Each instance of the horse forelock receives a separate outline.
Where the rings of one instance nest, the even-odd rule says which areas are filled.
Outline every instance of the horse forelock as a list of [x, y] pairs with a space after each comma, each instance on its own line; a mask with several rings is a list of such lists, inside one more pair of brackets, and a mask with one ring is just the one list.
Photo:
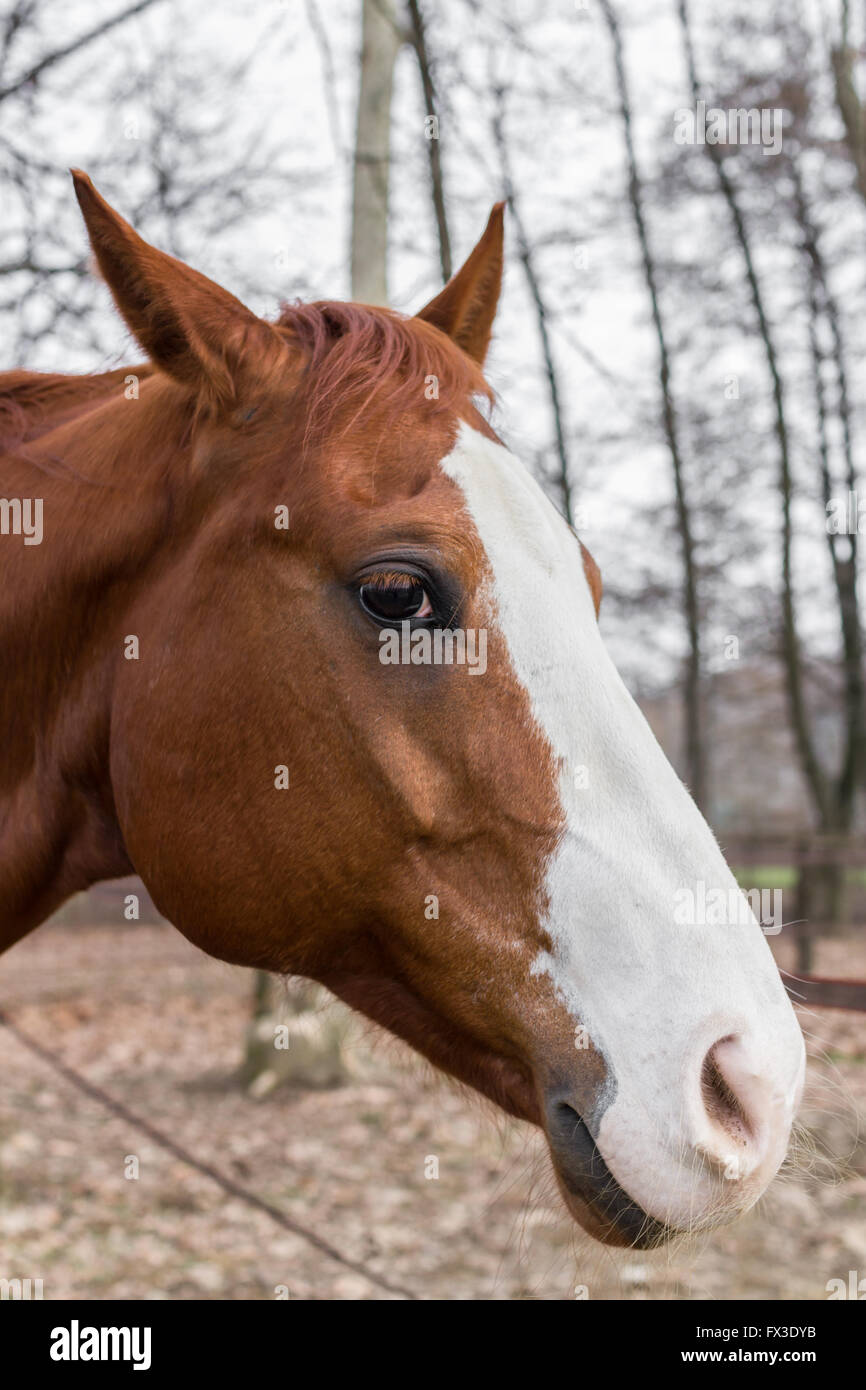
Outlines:
[[335, 416], [340, 412], [342, 435], [373, 405], [396, 416], [421, 405], [427, 414], [460, 413], [468, 402], [493, 403], [494, 395], [479, 366], [436, 327], [388, 309], [340, 301], [284, 304], [276, 328], [301, 350], [305, 363], [301, 387], [307, 419], [307, 436], [320, 436], [335, 428]]

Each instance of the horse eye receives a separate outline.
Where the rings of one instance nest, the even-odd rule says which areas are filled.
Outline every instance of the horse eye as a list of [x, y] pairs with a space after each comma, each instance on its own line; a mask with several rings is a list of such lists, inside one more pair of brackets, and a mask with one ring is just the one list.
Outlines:
[[365, 610], [377, 620], [389, 622], [406, 620], [415, 617], [425, 618], [433, 615], [433, 607], [421, 580], [409, 574], [397, 573], [377, 576], [361, 585], [359, 592], [360, 601]]

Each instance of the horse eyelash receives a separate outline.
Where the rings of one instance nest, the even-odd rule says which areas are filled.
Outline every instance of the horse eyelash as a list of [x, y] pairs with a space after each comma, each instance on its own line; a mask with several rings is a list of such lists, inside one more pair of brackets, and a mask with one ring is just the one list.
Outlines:
[[374, 584], [377, 588], [386, 589], [395, 589], [413, 585], [423, 586], [423, 581], [414, 575], [403, 571], [384, 571], [375, 573], [364, 579], [364, 584]]

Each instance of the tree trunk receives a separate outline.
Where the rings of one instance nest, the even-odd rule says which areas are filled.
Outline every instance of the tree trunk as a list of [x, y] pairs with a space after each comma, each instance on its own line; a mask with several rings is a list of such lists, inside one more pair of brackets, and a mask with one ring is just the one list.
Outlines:
[[[406, 36], [397, 23], [393, 0], [362, 0], [362, 39], [354, 166], [351, 242], [351, 294], [359, 302], [387, 305], [387, 248], [391, 99], [395, 58]], [[343, 1008], [318, 985], [299, 980], [289, 984], [284, 1016], [274, 1007], [272, 979], [265, 971], [254, 972], [252, 1017], [248, 1029], [241, 1079], [253, 1095], [261, 1096], [286, 1081], [312, 1086], [337, 1084], [347, 1074], [341, 1046], [345, 1029]]]
[[866, 200], [866, 114], [854, 83], [854, 68], [860, 54], [848, 43], [846, 11], [843, 6], [843, 31], [841, 43], [831, 49], [830, 56], [836, 102], [845, 130], [845, 139], [857, 175], [857, 186], [861, 196]]
[[404, 36], [396, 20], [393, 0], [362, 0], [362, 40], [354, 167], [351, 243], [351, 291], [353, 299], [366, 303], [384, 305], [388, 303], [387, 276], [387, 251], [391, 102], [394, 66]]
[[240, 1071], [240, 1081], [254, 1098], [262, 1098], [281, 1085], [291, 1083], [308, 1089], [339, 1085], [348, 1075], [343, 1048], [347, 1026], [348, 1012], [326, 990], [311, 981], [297, 978], [286, 983], [283, 999], [279, 999], [280, 984], [266, 972], [258, 970], [253, 974], [253, 1012], [247, 1031], [244, 1059]]

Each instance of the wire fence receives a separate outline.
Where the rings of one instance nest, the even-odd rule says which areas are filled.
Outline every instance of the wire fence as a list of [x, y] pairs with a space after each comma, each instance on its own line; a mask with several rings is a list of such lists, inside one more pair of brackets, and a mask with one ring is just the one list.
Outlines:
[[408, 1288], [387, 1278], [362, 1261], [352, 1258], [332, 1243], [189, 1151], [154, 1125], [77, 1071], [23, 1030], [13, 1021], [5, 1010], [0, 1009], [0, 1023], [17, 1041], [75, 1088], [118, 1118], [148, 1137], [152, 1142], [186, 1165], [208, 1178], [226, 1193], [269, 1217], [276, 1225], [302, 1239], [326, 1257], [365, 1279], [387, 1293], [403, 1299], [416, 1301], [419, 1296]]

